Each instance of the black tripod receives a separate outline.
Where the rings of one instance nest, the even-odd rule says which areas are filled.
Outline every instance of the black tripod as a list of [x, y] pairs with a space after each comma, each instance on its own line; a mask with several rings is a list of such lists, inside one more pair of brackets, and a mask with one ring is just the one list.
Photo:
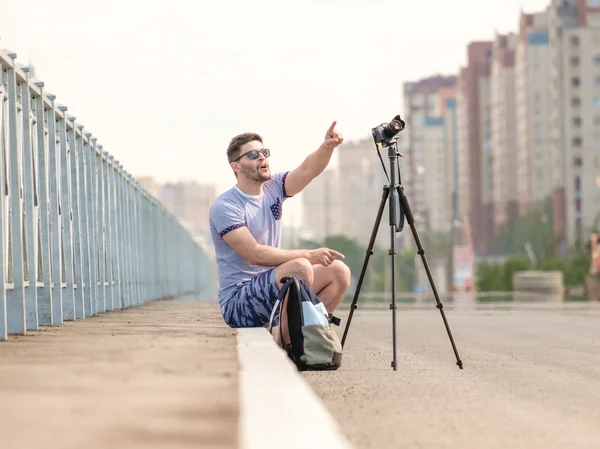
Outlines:
[[[391, 364], [393, 371], [397, 370], [396, 320], [396, 271], [395, 267], [396, 253], [396, 240], [395, 233], [402, 230], [405, 216], [410, 227], [423, 263], [433, 292], [455, 354], [459, 368], [463, 369], [462, 362], [459, 357], [436, 287], [417, 231], [412, 213], [401, 182], [399, 166], [396, 159], [400, 156], [396, 143], [392, 143], [387, 146], [391, 178], [388, 185], [384, 187], [380, 205], [365, 258], [352, 303], [350, 312], [342, 340], [342, 348], [345, 342], [354, 311], [357, 307], [358, 298], [370, 257], [373, 253], [373, 249], [386, 201], [389, 201], [389, 216], [391, 248], [389, 252], [391, 257], [392, 285], [392, 301], [390, 305], [392, 312], [393, 336], [393, 360]], [[398, 195], [400, 210], [400, 227], [397, 223], [396, 195]], [[396, 167], [398, 174], [398, 184], [395, 179]], [[376, 140], [376, 146], [379, 153], [379, 148]], [[379, 154], [380, 159], [383, 166], [383, 160]], [[385, 164], [383, 167], [385, 172]]]

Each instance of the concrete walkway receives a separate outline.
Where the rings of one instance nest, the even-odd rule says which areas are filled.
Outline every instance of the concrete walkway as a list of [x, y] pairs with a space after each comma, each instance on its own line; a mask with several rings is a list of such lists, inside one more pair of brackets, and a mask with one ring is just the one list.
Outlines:
[[152, 302], [141, 307], [109, 313], [83, 321], [69, 322], [58, 328], [45, 328], [28, 336], [10, 337], [9, 341], [0, 343], [0, 447], [4, 449], [33, 448], [88, 449], [105, 448], [109, 449], [200, 448], [230, 449], [238, 447], [239, 395], [238, 389], [237, 332], [224, 325], [216, 304], [197, 301]]

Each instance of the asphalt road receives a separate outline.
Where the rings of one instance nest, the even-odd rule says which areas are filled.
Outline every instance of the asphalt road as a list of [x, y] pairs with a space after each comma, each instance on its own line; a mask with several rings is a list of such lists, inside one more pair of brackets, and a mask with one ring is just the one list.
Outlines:
[[[392, 322], [390, 309], [368, 310], [359, 308], [354, 315], [345, 346], [343, 367], [336, 372], [317, 372], [304, 374], [356, 448], [521, 448], [534, 449], [569, 448], [600, 448], [600, 306], [596, 304], [570, 305], [541, 305], [446, 309], [446, 315], [465, 369], [459, 370], [439, 311], [432, 306], [427, 309], [406, 307], [398, 310], [398, 369], [395, 373], [390, 366], [392, 358]], [[347, 314], [340, 310], [339, 315], [345, 319], [338, 331], [342, 335]]]

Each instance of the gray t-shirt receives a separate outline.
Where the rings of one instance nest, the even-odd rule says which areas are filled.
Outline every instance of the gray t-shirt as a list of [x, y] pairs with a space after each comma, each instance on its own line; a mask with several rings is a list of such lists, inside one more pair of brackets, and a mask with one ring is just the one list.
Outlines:
[[248, 280], [271, 267], [250, 264], [233, 249], [223, 238], [226, 233], [241, 227], [246, 226], [259, 244], [274, 247], [280, 247], [282, 230], [281, 221], [283, 202], [288, 198], [285, 189], [285, 179], [288, 172], [273, 174], [270, 180], [263, 183], [263, 193], [259, 195], [247, 195], [235, 186], [220, 195], [210, 207], [209, 216], [210, 230], [216, 253], [216, 260], [219, 279], [219, 304], [227, 301], [238, 285]]

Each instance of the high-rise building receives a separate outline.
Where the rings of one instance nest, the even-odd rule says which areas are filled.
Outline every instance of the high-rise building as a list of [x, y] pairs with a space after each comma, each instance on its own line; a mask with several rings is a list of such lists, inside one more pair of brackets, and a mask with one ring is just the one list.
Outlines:
[[551, 83], [551, 111], [550, 126], [552, 135], [551, 148], [555, 169], [552, 174], [554, 190], [554, 216], [555, 234], [569, 245], [584, 241], [589, 230], [600, 225], [600, 41], [600, 3], [596, 0], [553, 0], [549, 8], [551, 65], [550, 69]]
[[[459, 220], [463, 220], [469, 211], [469, 204], [470, 198], [469, 194], [470, 182], [469, 168], [468, 163], [469, 157], [468, 153], [469, 135], [469, 125], [467, 100], [468, 96], [466, 67], [461, 67], [459, 73], [457, 84], [456, 103], [457, 143], [457, 167], [458, 201], [458, 214]], [[459, 243], [465, 243], [462, 239]]]
[[550, 143], [551, 126], [550, 115], [553, 108], [551, 101], [549, 33], [548, 28], [548, 13], [545, 11], [533, 14], [520, 14], [518, 37], [515, 52], [516, 132], [517, 164], [513, 169], [516, 173], [520, 215], [524, 214], [531, 204], [544, 199], [552, 194], [552, 166], [553, 162]]
[[513, 32], [505, 35], [496, 34], [492, 49], [491, 90], [492, 157], [493, 181], [492, 196], [493, 200], [494, 230], [510, 219], [518, 217], [517, 167], [515, 104], [515, 46], [517, 37]]
[[424, 118], [423, 144], [424, 151], [423, 158], [423, 165], [417, 168], [417, 175], [421, 175], [425, 194], [424, 198], [426, 205], [424, 210], [425, 216], [426, 229], [431, 232], [447, 234], [453, 217], [454, 193], [456, 189], [454, 172], [455, 164], [457, 126], [455, 113], [456, 95], [456, 88], [443, 88], [438, 91], [438, 116], [431, 115]]
[[[445, 100], [449, 95], [454, 96], [457, 80], [456, 76], [447, 76], [437, 75], [413, 82], [404, 83], [404, 96], [406, 129], [403, 136], [407, 173], [405, 177], [405, 188], [415, 219], [415, 224], [420, 233], [436, 229], [441, 226], [441, 221], [447, 220], [447, 212], [450, 203], [448, 198], [443, 197], [439, 190], [439, 175], [441, 158], [435, 155], [443, 154], [445, 149], [444, 138], [444, 120]], [[446, 208], [446, 212], [438, 213], [442, 207]]]
[[491, 126], [491, 93], [490, 85], [492, 50], [492, 41], [471, 42], [467, 48], [467, 65], [461, 71], [458, 84], [457, 101], [457, 113], [460, 123], [457, 130], [459, 167], [458, 177], [459, 191], [459, 205], [462, 219], [469, 220], [461, 227], [471, 229], [470, 234], [476, 255], [486, 254], [490, 251], [493, 233], [493, 184]]

